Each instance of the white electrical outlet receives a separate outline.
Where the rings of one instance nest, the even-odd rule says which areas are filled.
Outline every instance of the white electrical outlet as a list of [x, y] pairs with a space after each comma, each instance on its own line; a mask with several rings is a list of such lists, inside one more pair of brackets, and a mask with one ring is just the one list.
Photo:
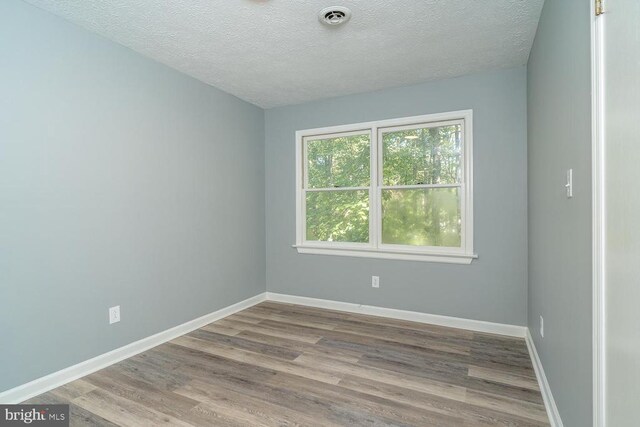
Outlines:
[[379, 276], [372, 276], [372, 280], [371, 284], [373, 288], [379, 288], [380, 284], [379, 283]]
[[544, 339], [544, 320], [542, 316], [540, 316], [540, 334]]
[[121, 320], [120, 315], [120, 306], [117, 306], [109, 308], [109, 323], [111, 324], [119, 322]]

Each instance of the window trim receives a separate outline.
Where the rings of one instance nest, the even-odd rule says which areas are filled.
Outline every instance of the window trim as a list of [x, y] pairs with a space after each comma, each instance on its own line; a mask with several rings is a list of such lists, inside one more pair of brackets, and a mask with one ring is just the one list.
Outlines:
[[[296, 131], [295, 138], [296, 172], [296, 244], [292, 246], [300, 253], [420, 261], [467, 264], [477, 257], [473, 248], [473, 110], [456, 111], [359, 123], [302, 130]], [[460, 187], [461, 197], [461, 248], [433, 247], [418, 247], [407, 245], [383, 244], [377, 240], [381, 237], [381, 203], [377, 202], [381, 196], [383, 187], [382, 166], [382, 155], [379, 141], [382, 133], [400, 127], [427, 125], [437, 125], [441, 122], [461, 121], [463, 130], [462, 177], [460, 184], [432, 185], [421, 185], [417, 187]], [[370, 164], [376, 167], [370, 167], [370, 185], [368, 189], [370, 205], [369, 214], [369, 243], [306, 241], [306, 215], [305, 196], [307, 189], [305, 173], [307, 154], [307, 141], [312, 138], [342, 134], [361, 134], [370, 133]], [[359, 191], [367, 191], [366, 187]], [[335, 191], [346, 191], [342, 189]]]

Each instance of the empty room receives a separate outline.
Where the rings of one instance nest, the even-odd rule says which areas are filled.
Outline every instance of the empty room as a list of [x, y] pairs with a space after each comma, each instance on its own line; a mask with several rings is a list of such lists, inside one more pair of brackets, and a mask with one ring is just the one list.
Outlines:
[[630, 427], [640, 425], [640, 227], [640, 196], [635, 185], [640, 157], [640, 5], [636, 0], [308, 0], [1, 0], [0, 5], [0, 426], [503, 426]]

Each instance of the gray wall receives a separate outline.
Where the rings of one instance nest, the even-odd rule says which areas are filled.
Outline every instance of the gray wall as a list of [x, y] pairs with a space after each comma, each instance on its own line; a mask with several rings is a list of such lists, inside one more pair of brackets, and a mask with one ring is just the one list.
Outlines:
[[[264, 111], [74, 26], [18, 0], [2, 0], [0, 6], [0, 391], [68, 366], [265, 291], [264, 230]], [[121, 305], [123, 321], [110, 327], [107, 320], [108, 306]]]
[[[491, 72], [458, 78], [274, 109], [266, 110], [266, 177], [267, 291], [425, 312], [443, 315], [520, 325], [526, 325], [527, 263], [526, 196], [526, 69], [520, 68]], [[294, 131], [302, 129], [465, 109], [474, 109], [474, 183], [475, 249], [480, 258], [469, 265], [458, 265], [298, 254], [291, 245], [295, 243], [295, 192]], [[371, 289], [371, 275], [380, 275], [380, 289]]]
[[[591, 240], [591, 151], [590, 3], [583, 0], [546, 0], [528, 66], [529, 260], [529, 325], [565, 427], [591, 426], [591, 324], [592, 251]], [[574, 172], [574, 197], [568, 200], [565, 195], [565, 173], [570, 167]], [[539, 318], [544, 316], [545, 336], [541, 337], [539, 331]]]

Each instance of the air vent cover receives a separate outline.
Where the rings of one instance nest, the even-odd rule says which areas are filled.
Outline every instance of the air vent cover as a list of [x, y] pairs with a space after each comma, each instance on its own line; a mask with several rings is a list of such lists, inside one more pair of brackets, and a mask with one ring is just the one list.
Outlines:
[[340, 6], [332, 6], [323, 9], [319, 12], [318, 16], [320, 21], [325, 24], [332, 26], [337, 26], [342, 24], [348, 21], [351, 16], [351, 12], [348, 8]]

